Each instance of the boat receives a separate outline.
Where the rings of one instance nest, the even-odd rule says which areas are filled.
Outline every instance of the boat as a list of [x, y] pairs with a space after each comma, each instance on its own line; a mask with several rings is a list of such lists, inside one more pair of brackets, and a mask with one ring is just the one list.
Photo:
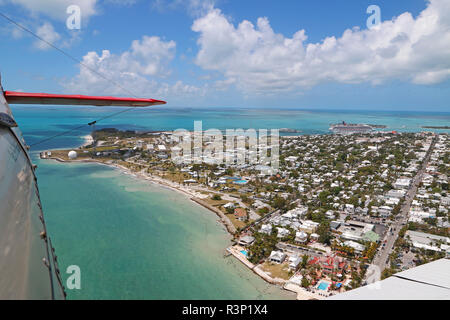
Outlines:
[[367, 124], [349, 124], [344, 121], [342, 123], [338, 124], [332, 124], [330, 127], [330, 131], [331, 131], [336, 134], [350, 134], [365, 133], [369, 133], [373, 131], [374, 129], [373, 127]]

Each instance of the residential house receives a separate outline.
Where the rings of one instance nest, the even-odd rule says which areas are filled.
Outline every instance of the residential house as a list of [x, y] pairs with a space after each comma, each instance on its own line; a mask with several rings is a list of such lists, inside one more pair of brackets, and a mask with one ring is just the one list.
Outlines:
[[307, 240], [308, 236], [305, 232], [301, 231], [297, 232], [296, 231], [296, 236], [295, 241], [299, 243], [305, 243]]
[[272, 251], [269, 257], [269, 261], [274, 262], [278, 264], [280, 264], [284, 262], [286, 258], [286, 254], [280, 251]]
[[234, 210], [234, 214], [235, 218], [239, 220], [240, 221], [245, 221], [249, 218], [248, 217], [246, 209], [242, 208], [237, 208]]
[[269, 235], [272, 233], [272, 225], [270, 224], [265, 224], [261, 226], [260, 233], [263, 233]]
[[302, 261], [302, 260], [303, 259], [298, 256], [294, 255], [289, 258], [289, 269], [293, 271], [295, 271], [299, 268], [298, 267]]
[[255, 240], [255, 238], [251, 236], [247, 235], [240, 238], [238, 244], [245, 247], [250, 246]]

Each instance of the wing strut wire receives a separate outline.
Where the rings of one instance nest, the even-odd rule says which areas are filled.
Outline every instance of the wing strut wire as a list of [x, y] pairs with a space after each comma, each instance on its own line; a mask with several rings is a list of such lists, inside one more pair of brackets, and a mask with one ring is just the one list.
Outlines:
[[106, 77], [101, 73], [85, 64], [82, 61], [63, 50], [39, 36], [29, 29], [17, 22], [5, 15], [4, 13], [0, 12], [0, 16], [18, 28], [30, 34], [36, 38], [62, 54], [68, 58], [74, 61], [98, 76], [111, 83], [123, 90], [134, 97], [137, 98], [135, 94], [115, 81]]
[[[12, 19], [0, 11], [0, 16], [18, 28], [30, 34], [34, 37], [56, 50], [68, 58], [74, 61], [91, 72], [95, 74], [105, 80], [113, 84], [127, 93], [136, 98], [138, 97], [132, 92], [115, 81], [108, 78], [101, 73], [85, 64], [80, 60], [63, 50], [59, 48], [54, 44], [47, 41], [32, 31], [21, 24]], [[91, 123], [81, 125], [74, 128], [39, 141], [29, 146], [31, 147], [47, 142], [56, 138], [78, 130], [83, 128], [87, 126], [91, 126], [93, 122], [89, 122]], [[116, 116], [133, 110], [137, 107], [135, 105], [124, 110], [102, 117], [94, 121], [96, 123]]]

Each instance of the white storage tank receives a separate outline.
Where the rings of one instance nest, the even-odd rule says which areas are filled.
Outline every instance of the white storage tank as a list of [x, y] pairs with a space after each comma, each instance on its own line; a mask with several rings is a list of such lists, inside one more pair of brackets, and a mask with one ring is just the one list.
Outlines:
[[75, 151], [70, 151], [68, 154], [69, 159], [73, 160], [77, 158], [77, 152]]

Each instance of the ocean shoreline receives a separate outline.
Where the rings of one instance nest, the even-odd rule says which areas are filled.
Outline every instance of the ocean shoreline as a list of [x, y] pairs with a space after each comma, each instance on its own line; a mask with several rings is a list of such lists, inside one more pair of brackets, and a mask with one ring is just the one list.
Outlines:
[[[120, 171], [120, 173], [133, 177], [141, 181], [146, 181], [158, 186], [178, 193], [179, 194], [184, 196], [197, 205], [202, 207], [213, 213], [217, 216], [217, 220], [226, 232], [232, 239], [235, 238], [235, 234], [230, 231], [229, 225], [233, 226], [231, 222], [227, 223], [223, 221], [222, 216], [208, 204], [202, 201], [201, 195], [192, 190], [187, 187], [182, 188], [173, 185], [173, 182], [160, 177], [151, 176], [145, 174], [132, 172], [131, 170], [121, 165], [112, 163], [106, 163], [94, 160], [66, 160], [56, 157], [50, 157], [40, 159], [45, 160], [51, 160], [63, 163], [81, 163], [103, 165], [109, 168]], [[268, 284], [275, 286], [283, 290], [297, 295], [296, 299], [301, 300], [320, 299], [319, 297], [304, 290], [299, 291], [298, 288], [294, 289], [293, 290], [287, 281], [284, 285], [278, 280], [273, 278], [256, 266], [251, 266], [252, 264], [247, 260], [243, 260], [235, 250], [233, 247], [233, 241], [231, 240], [231, 245], [223, 250], [234, 256], [233, 257], [246, 267], [253, 273]]]
[[[151, 175], [140, 172], [133, 172], [128, 168], [119, 164], [113, 163], [107, 163], [99, 161], [93, 159], [65, 160], [58, 157], [50, 156], [44, 158], [40, 156], [41, 160], [52, 160], [61, 163], [81, 163], [103, 165], [139, 180], [149, 182], [155, 185], [178, 193], [197, 205], [202, 207], [213, 213], [218, 217], [217, 221], [223, 228], [227, 235], [231, 237], [229, 247], [223, 249], [227, 252], [261, 279], [267, 283], [285, 291], [296, 294], [296, 300], [303, 300], [318, 299], [318, 297], [300, 288], [292, 289], [288, 282], [282, 283], [279, 279], [273, 278], [258, 267], [253, 265], [247, 259], [241, 258], [234, 248], [237, 231], [233, 224], [222, 212], [202, 200], [208, 197], [199, 193], [186, 186], [176, 185], [176, 183], [158, 176]], [[91, 136], [85, 136], [85, 142], [80, 148], [91, 144], [93, 140]]]
[[202, 200], [202, 195], [186, 187], [182, 188], [173, 185], [173, 182], [160, 177], [151, 176], [133, 172], [127, 168], [118, 164], [108, 163], [92, 160], [66, 160], [56, 157], [40, 158], [43, 160], [52, 160], [61, 163], [81, 163], [103, 165], [109, 168], [120, 171], [120, 173], [133, 177], [141, 181], [149, 182], [158, 186], [178, 193], [184, 196], [197, 205], [202, 207], [213, 213], [218, 217], [218, 221], [230, 237], [234, 238], [236, 230], [233, 231], [235, 228], [230, 221], [224, 221], [227, 217], [220, 213]]
[[[45, 158], [39, 157], [44, 160], [54, 160], [63, 163], [93, 163], [106, 166], [118, 170], [122, 173], [133, 176], [138, 179], [147, 181], [157, 185], [177, 192], [189, 198], [193, 202], [203, 207], [216, 214], [230, 236], [234, 237], [237, 230], [228, 218], [224, 214], [213, 208], [202, 200], [207, 197], [193, 190], [187, 186], [176, 185], [176, 183], [166, 179], [149, 174], [133, 172], [129, 169], [119, 164], [113, 163], [106, 163], [92, 159], [86, 160], [87, 159], [77, 160], [66, 160], [53, 156], [49, 156]], [[80, 149], [93, 143], [93, 138], [90, 134], [83, 137], [85, 139], [85, 143], [76, 148]]]

